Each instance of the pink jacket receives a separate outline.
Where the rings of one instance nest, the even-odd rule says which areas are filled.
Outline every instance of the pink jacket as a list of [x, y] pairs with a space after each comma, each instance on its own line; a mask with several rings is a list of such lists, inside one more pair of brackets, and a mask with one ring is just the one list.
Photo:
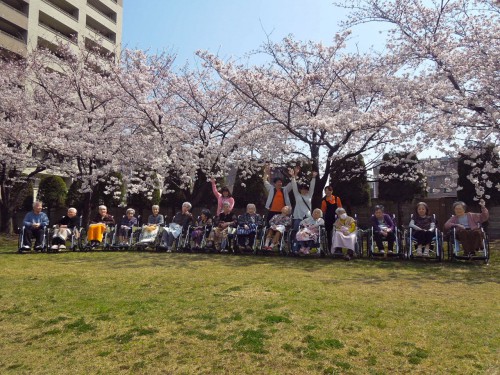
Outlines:
[[224, 202], [229, 202], [230, 206], [230, 210], [232, 210], [234, 206], [235, 200], [234, 202], [234, 198], [230, 197], [223, 197], [222, 195], [217, 189], [216, 185], [214, 181], [211, 181], [212, 189], [213, 193], [216, 198], [218, 202], [217, 212], [215, 216], [218, 216], [222, 211], [223, 213], [223, 208], [222, 206]]
[[[466, 213], [465, 215], [467, 216], [469, 225], [471, 229], [475, 229], [476, 228], [482, 223], [488, 220], [489, 216], [489, 212], [484, 205], [481, 209], [481, 213]], [[444, 229], [447, 230], [451, 229], [454, 225], [458, 224], [458, 219], [456, 215], [454, 215], [444, 224]]]

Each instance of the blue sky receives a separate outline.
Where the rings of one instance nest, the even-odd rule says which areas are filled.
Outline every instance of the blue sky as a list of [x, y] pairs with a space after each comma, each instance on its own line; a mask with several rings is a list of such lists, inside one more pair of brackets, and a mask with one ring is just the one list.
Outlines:
[[[321, 41], [325, 44], [330, 44], [334, 34], [340, 30], [338, 22], [345, 17], [346, 11], [335, 7], [330, 0], [142, 0], [124, 0], [123, 29], [123, 46], [127, 48], [148, 50], [152, 53], [166, 50], [177, 54], [177, 65], [183, 65], [187, 60], [192, 62], [195, 50], [204, 49], [217, 54], [223, 59], [241, 57], [246, 53], [259, 47], [266, 40], [266, 33], [271, 34], [272, 41], [277, 41], [290, 34], [301, 40]], [[381, 25], [371, 24], [354, 29], [352, 47], [357, 43], [362, 51], [366, 51], [372, 44], [379, 48], [383, 45], [383, 37], [377, 32]]]

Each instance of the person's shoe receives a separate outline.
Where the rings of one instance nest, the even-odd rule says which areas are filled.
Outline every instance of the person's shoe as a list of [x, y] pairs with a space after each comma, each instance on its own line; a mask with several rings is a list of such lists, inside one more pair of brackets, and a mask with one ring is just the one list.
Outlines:
[[23, 245], [22, 248], [22, 250], [29, 250], [32, 248], [28, 245]]
[[424, 254], [422, 254], [422, 250], [421, 248], [417, 248], [416, 255], [416, 256], [420, 257]]
[[35, 245], [35, 251], [41, 251], [43, 249], [41, 245], [37, 245], [36, 247]]
[[59, 249], [59, 245], [52, 245], [51, 248], [51, 250], [58, 250]]
[[429, 257], [429, 249], [424, 249], [423, 256], [425, 257]]
[[62, 245], [59, 245], [59, 249], [66, 249], [66, 247], [63, 243]]

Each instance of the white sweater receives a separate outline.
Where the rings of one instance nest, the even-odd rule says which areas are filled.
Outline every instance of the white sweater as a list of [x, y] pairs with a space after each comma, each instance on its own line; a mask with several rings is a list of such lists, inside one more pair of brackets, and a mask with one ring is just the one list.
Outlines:
[[298, 189], [297, 183], [295, 177], [292, 177], [291, 183], [295, 199], [295, 207], [293, 213], [293, 219], [303, 219], [308, 216], [311, 216], [311, 210], [312, 198], [314, 191], [315, 186], [316, 178], [312, 178], [311, 181], [308, 193], [305, 195], [301, 195]]

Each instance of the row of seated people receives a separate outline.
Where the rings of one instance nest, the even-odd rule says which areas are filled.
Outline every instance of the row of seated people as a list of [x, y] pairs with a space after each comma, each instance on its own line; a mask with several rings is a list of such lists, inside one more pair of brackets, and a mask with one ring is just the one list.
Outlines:
[[[162, 245], [169, 251], [177, 238], [191, 226], [191, 235], [195, 248], [200, 247], [202, 238], [207, 238], [205, 245], [220, 250], [223, 242], [230, 236], [237, 235], [239, 247], [248, 249], [254, 242], [257, 231], [264, 223], [263, 217], [256, 213], [255, 205], [249, 203], [246, 213], [237, 218], [232, 214], [230, 202], [223, 202], [221, 214], [212, 219], [210, 210], [203, 210], [198, 221], [194, 220], [190, 210], [192, 204], [185, 202], [170, 224], [162, 230]], [[453, 207], [455, 214], [445, 225], [445, 229], [456, 229], [458, 241], [463, 242], [464, 254], [472, 255], [481, 248], [481, 233], [477, 229], [479, 224], [488, 219], [488, 211], [481, 200], [481, 214], [467, 213], [464, 202], [455, 202]], [[428, 256], [430, 244], [433, 238], [436, 225], [435, 220], [425, 203], [419, 202], [409, 225], [413, 232], [413, 237], [417, 243], [416, 256]], [[356, 238], [356, 221], [347, 215], [343, 208], [337, 208], [331, 248], [334, 253], [339, 253], [346, 248], [349, 256], [353, 255]], [[325, 225], [322, 209], [315, 209], [312, 214], [301, 221], [292, 245], [292, 252], [307, 254], [314, 243], [318, 242], [319, 228]], [[32, 211], [27, 214], [23, 224], [26, 229], [22, 244], [23, 249], [31, 249], [31, 240], [35, 237], [35, 250], [41, 249], [43, 238], [43, 232], [48, 226], [48, 218], [42, 211], [42, 202], [34, 202]], [[382, 206], [376, 206], [372, 217], [373, 239], [380, 253], [385, 253], [383, 242], [388, 243], [388, 252], [392, 252], [396, 237], [394, 233], [395, 224], [389, 215], [385, 214]], [[271, 250], [276, 248], [285, 232], [291, 227], [290, 206], [284, 206], [280, 214], [272, 216], [269, 222], [262, 249]], [[79, 224], [76, 209], [70, 207], [66, 216], [61, 219], [53, 233], [52, 250], [64, 248], [69, 235], [79, 236], [74, 230]], [[108, 214], [106, 206], [100, 206], [98, 214], [93, 218], [88, 229], [87, 239], [92, 246], [100, 244], [107, 227], [115, 224], [114, 218]], [[138, 224], [138, 219], [134, 216], [135, 211], [129, 208], [119, 224], [119, 243], [125, 242], [129, 238], [130, 229]], [[159, 206], [153, 206], [153, 212], [148, 219], [148, 225], [143, 228], [144, 233], [152, 232], [165, 224], [163, 215], [159, 214]], [[208, 226], [210, 231], [205, 233]]]

